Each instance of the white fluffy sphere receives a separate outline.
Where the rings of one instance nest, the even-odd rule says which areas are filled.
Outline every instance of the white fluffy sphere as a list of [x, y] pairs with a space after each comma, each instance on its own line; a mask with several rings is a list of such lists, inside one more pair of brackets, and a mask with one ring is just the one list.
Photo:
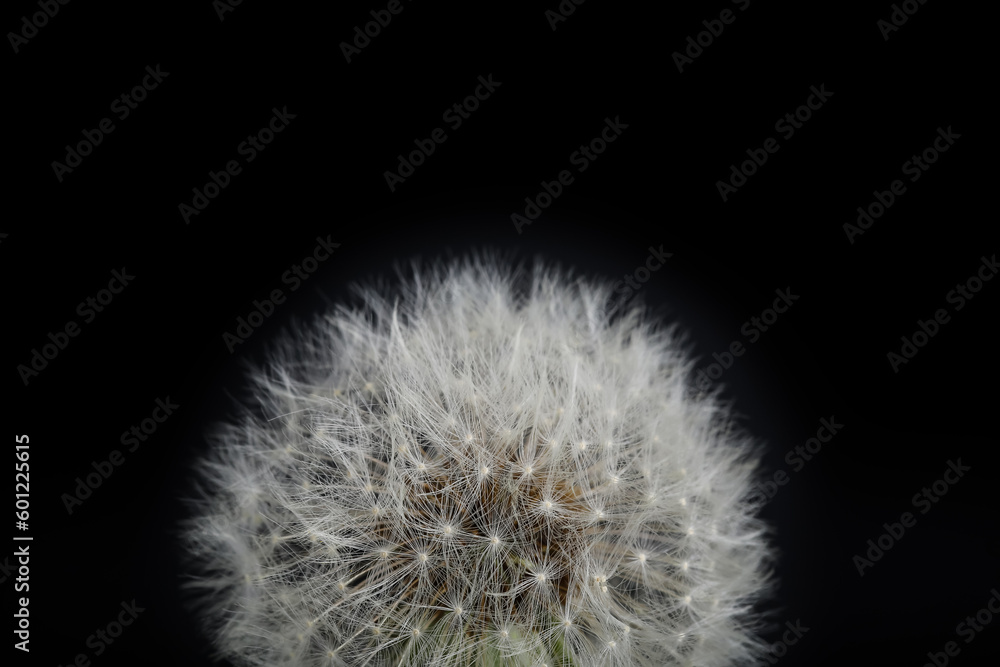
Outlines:
[[336, 309], [314, 325], [289, 335], [254, 379], [264, 419], [252, 415], [221, 430], [208, 457], [199, 463], [202, 490], [186, 532], [197, 595], [220, 654], [240, 665], [510, 665], [563, 667], [739, 664], [760, 654], [752, 607], [767, 589], [770, 548], [750, 497], [757, 450], [734, 429], [726, 407], [710, 396], [697, 396], [689, 385], [692, 365], [671, 329], [649, 322], [640, 307], [613, 314], [610, 289], [553, 269], [516, 270], [494, 260], [479, 258], [434, 269], [414, 268], [392, 300], [370, 287], [360, 289], [361, 307]]

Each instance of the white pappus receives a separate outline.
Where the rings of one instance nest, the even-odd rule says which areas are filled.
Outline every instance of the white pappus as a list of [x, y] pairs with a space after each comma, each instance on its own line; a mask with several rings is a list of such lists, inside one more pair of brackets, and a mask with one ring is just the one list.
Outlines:
[[199, 462], [193, 517], [184, 525], [185, 551], [192, 557], [190, 587], [219, 655], [238, 665], [336, 666], [513, 665], [526, 667], [717, 666], [749, 663], [763, 653], [754, 606], [770, 591], [772, 549], [751, 495], [759, 449], [736, 428], [726, 405], [691, 388], [691, 362], [674, 329], [658, 323], [639, 304], [614, 313], [611, 287], [538, 262], [529, 270], [483, 254], [460, 262], [411, 267], [391, 298], [370, 285], [358, 287], [359, 304], [337, 308], [313, 324], [286, 335], [253, 379], [259, 405], [215, 434], [210, 452]]

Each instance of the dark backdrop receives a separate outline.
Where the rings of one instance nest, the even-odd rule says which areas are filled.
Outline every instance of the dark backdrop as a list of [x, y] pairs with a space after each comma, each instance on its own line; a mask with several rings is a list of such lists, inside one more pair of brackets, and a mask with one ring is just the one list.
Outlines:
[[[650, 3], [402, 3], [396, 15], [384, 3], [213, 3], [7, 3], [7, 211], [0, 229], [9, 394], [2, 411], [7, 435], [30, 435], [30, 522], [30, 566], [31, 656], [15, 651], [16, 664], [69, 665], [81, 653], [96, 665], [207, 664], [205, 645], [177, 602], [178, 563], [171, 532], [184, 512], [177, 500], [209, 424], [233, 414], [246, 362], [258, 360], [275, 333], [345, 297], [349, 282], [386, 274], [397, 261], [491, 247], [528, 260], [537, 255], [610, 280], [638, 277], [652, 252], [671, 254], [634, 294], [683, 327], [700, 359], [757, 437], [768, 443], [768, 479], [785, 482], [761, 487], [780, 551], [776, 643], [786, 621], [810, 628], [780, 661], [787, 665], [921, 665], [956, 641], [955, 665], [996, 664], [1000, 621], [961, 635], [957, 624], [984, 608], [1000, 581], [995, 474], [998, 280], [976, 282], [996, 272], [995, 159], [991, 71], [982, 66], [996, 26], [980, 7], [934, 2], [840, 4], [714, 0], [665, 9]], [[239, 345], [223, 338], [278, 288], [285, 300]], [[91, 637], [132, 601], [144, 610], [100, 656]], [[916, 521], [861, 573], [856, 561], [907, 510]], [[158, 399], [179, 406], [130, 452], [121, 435], [153, 414]], [[284, 274], [312, 254], [321, 240], [337, 249], [300, 285]], [[809, 461], [790, 453], [816, 435], [824, 419], [843, 426]], [[913, 498], [959, 461], [970, 469], [931, 502]], [[776, 289], [798, 298], [765, 331], [753, 324], [777, 299]], [[68, 499], [96, 465], [113, 472], [80, 503]], [[578, 152], [605, 130], [616, 138], [584, 161]], [[573, 178], [554, 199], [540, 198], [565, 169]], [[389, 21], [374, 37], [360, 38], [373, 13]], [[15, 573], [4, 566], [3, 593], [13, 607]], [[117, 271], [132, 276], [117, 295], [105, 290]], [[547, 206], [519, 229], [513, 214], [535, 215], [525, 198]], [[445, 111], [463, 102], [474, 108], [465, 118]], [[282, 131], [247, 144], [273, 121]], [[744, 343], [742, 356], [725, 356], [733, 341]]]

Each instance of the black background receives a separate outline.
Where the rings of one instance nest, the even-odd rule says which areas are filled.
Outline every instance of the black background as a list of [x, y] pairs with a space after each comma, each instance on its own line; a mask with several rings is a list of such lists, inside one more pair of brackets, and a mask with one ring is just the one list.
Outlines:
[[[9, 395], [2, 412], [7, 433], [31, 436], [31, 655], [15, 651], [16, 664], [68, 665], [82, 652], [96, 665], [207, 664], [205, 644], [178, 602], [179, 566], [171, 533], [184, 512], [178, 500], [207, 426], [232, 414], [245, 363], [259, 359], [276, 332], [345, 297], [349, 283], [389, 273], [394, 262], [490, 247], [527, 259], [537, 256], [617, 281], [644, 264], [652, 246], [673, 254], [637, 295], [683, 327], [704, 369], [732, 340], [786, 288], [800, 298], [720, 379], [749, 430], [768, 444], [767, 467], [791, 475], [765, 509], [781, 554], [775, 618], [810, 628], [779, 665], [922, 665], [949, 640], [960, 643], [956, 666], [997, 664], [1000, 622], [989, 624], [968, 645], [955, 632], [959, 621], [983, 608], [1000, 581], [1000, 544], [989, 454], [995, 449], [998, 281], [989, 282], [959, 311], [945, 297], [997, 252], [995, 214], [987, 204], [995, 181], [991, 79], [983, 69], [991, 25], [979, 8], [929, 1], [885, 40], [876, 23], [894, 11], [889, 2], [846, 7], [833, 3], [697, 2], [674, 8], [590, 0], [553, 28], [544, 13], [558, 2], [455, 4], [410, 2], [348, 63], [340, 47], [386, 3], [315, 5], [248, 0], [222, 15], [206, 0], [193, 3], [70, 2], [15, 51], [7, 37], [7, 211], [0, 230]], [[62, 497], [121, 445], [119, 438], [166, 397], [181, 407], [70, 515]], [[290, 297], [231, 355], [222, 337], [277, 287]], [[862, 578], [851, 560], [908, 510], [918, 521]], [[383, 174], [439, 126], [449, 135], [411, 176], [390, 191]], [[941, 307], [952, 317], [914, 358], [894, 371], [886, 357]], [[843, 227], [898, 177], [908, 190], [852, 244]], [[532, 224], [517, 232], [510, 218], [565, 168], [576, 178]], [[781, 146], [726, 202], [715, 185], [770, 136]], [[234, 158], [244, 169], [188, 223], [177, 208]], [[82, 331], [26, 385], [17, 369], [72, 319]], [[959, 458], [972, 470], [924, 515], [910, 499]], [[831, 417], [845, 426], [801, 471], [793, 472], [783, 458]], [[902, 164], [931, 145], [940, 126], [961, 136], [916, 183], [901, 173]], [[116, 126], [72, 172], [57, 178], [52, 165], [107, 116]], [[146, 610], [98, 657], [86, 641], [133, 599]], [[275, 107], [296, 116], [251, 164], [238, 154], [237, 145], [268, 124]], [[599, 135], [607, 117], [629, 126], [582, 174], [570, 162], [570, 154]], [[728, 7], [736, 19], [680, 72], [672, 56]], [[319, 236], [341, 245], [294, 293], [280, 277], [314, 250]], [[89, 324], [75, 310], [124, 267], [135, 279]], [[790, 139], [776, 132], [775, 123], [822, 85], [833, 94]], [[170, 74], [122, 121], [109, 108], [156, 65]], [[441, 117], [489, 75], [501, 85], [454, 131]], [[22, 0], [5, 5], [3, 30], [18, 31], [39, 6]], [[1, 584], [13, 607], [13, 573]]]

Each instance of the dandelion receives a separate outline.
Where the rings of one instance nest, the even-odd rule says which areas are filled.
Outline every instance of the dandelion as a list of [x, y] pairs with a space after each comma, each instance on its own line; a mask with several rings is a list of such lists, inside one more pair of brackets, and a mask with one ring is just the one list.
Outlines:
[[770, 548], [751, 497], [757, 451], [716, 398], [693, 393], [690, 363], [674, 330], [651, 321], [639, 305], [616, 313], [609, 288], [539, 264], [530, 271], [482, 256], [434, 269], [414, 266], [394, 298], [360, 286], [358, 306], [343, 306], [283, 340], [265, 368], [252, 374], [259, 403], [237, 422], [222, 426], [199, 470], [200, 489], [183, 535], [193, 560], [190, 586], [219, 655], [240, 666], [546, 665], [551, 667], [729, 665], [751, 661], [762, 653], [754, 607], [768, 591]]

